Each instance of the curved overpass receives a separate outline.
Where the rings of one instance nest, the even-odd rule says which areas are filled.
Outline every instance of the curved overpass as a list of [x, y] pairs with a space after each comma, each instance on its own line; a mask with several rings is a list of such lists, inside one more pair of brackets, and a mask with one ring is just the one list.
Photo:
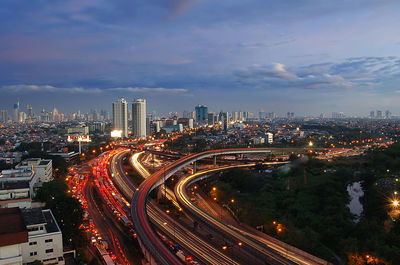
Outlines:
[[[172, 220], [170, 216], [160, 209], [153, 203], [147, 203], [147, 212], [152, 223], [152, 224], [166, 235], [174, 238], [175, 242], [177, 243], [191, 254], [196, 257], [201, 264], [220, 265], [238, 265], [240, 264], [218, 249], [214, 247], [197, 235], [179, 223]], [[118, 152], [111, 160], [110, 169], [113, 175], [113, 180], [118, 188], [120, 189], [126, 198], [131, 199], [136, 190], [136, 187], [126, 175], [125, 171], [122, 166], [122, 160], [128, 158], [129, 150]], [[138, 152], [131, 156], [130, 162], [134, 168], [138, 171], [141, 176], [145, 179], [151, 175], [141, 164], [138, 160], [138, 156], [142, 153]], [[172, 225], [165, 225], [166, 222]]]
[[[233, 238], [242, 243], [242, 247], [249, 247], [270, 258], [275, 263], [280, 263], [287, 264], [289, 260], [296, 264], [307, 265], [325, 265], [329, 264], [328, 262], [278, 240], [268, 236], [260, 236], [226, 224], [215, 218], [196, 205], [192, 203], [187, 192], [187, 188], [194, 183], [205, 178], [214, 173], [219, 171], [233, 168], [254, 166], [256, 164], [245, 164], [243, 165], [228, 166], [221, 168], [216, 168], [202, 171], [198, 173], [180, 179], [175, 188], [175, 192], [177, 200], [181, 206], [195, 218], [198, 219], [204, 220], [206, 224], [210, 224], [217, 229], [227, 235], [227, 237]], [[286, 163], [284, 162], [272, 162], [264, 164], [275, 165]]]
[[[182, 158], [166, 166], [149, 177], [141, 184], [138, 191], [134, 193], [131, 205], [131, 214], [138, 237], [142, 246], [154, 259], [154, 263], [165, 265], [172, 264], [183, 264], [164, 244], [152, 227], [146, 211], [146, 202], [150, 192], [160, 185], [171, 176], [184, 167], [196, 161], [210, 156], [236, 154], [249, 153], [261, 153], [270, 152], [270, 149], [258, 148], [241, 148], [239, 149], [230, 149], [212, 150], [190, 155]], [[282, 262], [279, 264], [287, 264], [287, 262]]]

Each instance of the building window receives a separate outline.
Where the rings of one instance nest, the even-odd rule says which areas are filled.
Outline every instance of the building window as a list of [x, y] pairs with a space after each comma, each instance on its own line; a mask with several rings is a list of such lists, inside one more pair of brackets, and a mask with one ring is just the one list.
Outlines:
[[29, 242], [29, 245], [37, 245], [37, 242], [35, 241], [33, 242]]
[[35, 252], [30, 252], [30, 256], [36, 256], [37, 254], [36, 250]]
[[40, 226], [40, 230], [43, 230], [43, 226]]
[[46, 238], [45, 243], [48, 243], [53, 242], [53, 239], [47, 239]]
[[44, 253], [53, 253], [53, 249], [48, 249], [44, 251], [46, 252]]

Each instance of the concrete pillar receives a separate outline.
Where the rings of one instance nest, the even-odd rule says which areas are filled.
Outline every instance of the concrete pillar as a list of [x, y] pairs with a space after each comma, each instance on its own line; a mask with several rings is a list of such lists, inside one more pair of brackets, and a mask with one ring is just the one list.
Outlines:
[[217, 156], [214, 156], [214, 159], [213, 164], [215, 169], [217, 166], [216, 162], [217, 164]]

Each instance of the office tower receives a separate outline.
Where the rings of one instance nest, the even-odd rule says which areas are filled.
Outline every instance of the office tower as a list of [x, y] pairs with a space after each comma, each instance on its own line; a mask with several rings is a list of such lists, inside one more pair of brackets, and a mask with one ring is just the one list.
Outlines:
[[345, 118], [345, 114], [342, 112], [337, 113], [339, 112], [332, 112], [332, 118], [335, 119], [340, 119]]
[[293, 119], [294, 117], [294, 112], [287, 112], [287, 119]]
[[196, 122], [199, 123], [204, 123], [208, 121], [208, 107], [204, 105], [197, 105], [195, 108]]
[[373, 119], [375, 118], [375, 111], [370, 111], [370, 118]]
[[14, 114], [13, 121], [15, 122], [19, 122], [19, 99], [18, 102], [14, 104], [14, 109], [13, 107]]
[[376, 112], [376, 118], [378, 119], [382, 119], [383, 118], [382, 113], [382, 111], [378, 110]]
[[128, 137], [128, 105], [127, 101], [123, 98], [121, 98], [117, 101], [112, 103], [113, 121], [113, 130], [118, 130], [122, 131], [121, 137]]
[[222, 112], [222, 110], [219, 114], [219, 121], [221, 122], [223, 130], [226, 132], [229, 126], [229, 113], [227, 112]]
[[268, 119], [272, 120], [276, 118], [276, 114], [273, 112], [269, 112], [267, 116]]
[[387, 110], [385, 112], [385, 119], [390, 119], [391, 117], [391, 112]]
[[136, 137], [146, 137], [146, 100], [144, 99], [136, 99], [132, 104], [132, 122], [133, 136]]
[[32, 106], [28, 104], [27, 107], [27, 116], [31, 118], [34, 116], [33, 110]]
[[214, 123], [214, 118], [215, 114], [213, 113], [208, 113], [208, 119], [207, 117], [208, 123], [209, 125], [213, 125]]
[[265, 111], [263, 110], [259, 110], [259, 120], [264, 120], [265, 118]]
[[0, 113], [0, 122], [5, 123], [8, 121], [8, 111], [6, 110], [1, 110]]
[[58, 113], [58, 109], [57, 111], [56, 107], [53, 108], [52, 117], [52, 121], [58, 121], [59, 114]]

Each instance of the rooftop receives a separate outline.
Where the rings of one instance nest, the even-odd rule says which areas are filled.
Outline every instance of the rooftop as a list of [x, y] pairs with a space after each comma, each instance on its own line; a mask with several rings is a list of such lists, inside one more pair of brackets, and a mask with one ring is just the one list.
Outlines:
[[0, 208], [0, 247], [10, 245], [28, 242], [28, 232], [26, 227], [22, 218], [21, 210], [17, 207], [12, 208]]
[[28, 188], [29, 190], [29, 181], [14, 181], [12, 182], [0, 182], [0, 190], [4, 190], [19, 189], [24, 189]]
[[51, 233], [60, 231], [59, 227], [50, 210], [43, 210], [40, 208], [34, 208], [30, 209], [23, 209], [22, 211], [22, 215], [26, 226], [30, 226], [34, 225], [45, 224], [46, 229], [47, 233]]
[[22, 211], [22, 215], [26, 226], [36, 225], [41, 224], [45, 224], [46, 222], [46, 220], [42, 212], [42, 209], [40, 208], [33, 208], [31, 209], [23, 209]]

